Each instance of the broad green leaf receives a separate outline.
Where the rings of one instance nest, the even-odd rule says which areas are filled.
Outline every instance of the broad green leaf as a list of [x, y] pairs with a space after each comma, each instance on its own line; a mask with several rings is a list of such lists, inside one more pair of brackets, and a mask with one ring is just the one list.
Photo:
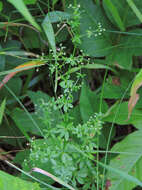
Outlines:
[[43, 102], [43, 104], [48, 103], [48, 102], [51, 98], [51, 97], [41, 91], [34, 92], [32, 91], [28, 91], [27, 94], [28, 96], [32, 101], [36, 107], [39, 107]]
[[73, 107], [73, 110], [72, 108], [69, 114], [70, 114], [70, 115], [73, 119], [74, 126], [75, 124], [77, 127], [77, 125], [82, 123], [81, 113], [80, 112], [80, 108], [78, 104], [77, 106]]
[[[28, 96], [31, 100], [33, 102], [35, 109], [35, 113], [36, 111], [38, 116], [37, 119], [38, 119], [38, 117], [41, 119], [39, 124], [39, 127], [41, 124], [42, 128], [41, 129], [45, 128], [46, 124], [44, 124], [44, 122], [48, 122], [49, 118], [47, 118], [46, 113], [46, 110], [45, 109], [48, 108], [48, 103], [51, 99], [52, 98], [48, 95], [40, 91], [34, 92], [30, 91], [29, 90], [27, 94]], [[58, 122], [59, 123], [61, 119], [61, 114], [59, 110], [54, 110], [54, 109], [49, 111], [50, 113], [50, 119], [52, 120], [52, 124], [54, 128]], [[46, 104], [46, 108], [45, 107]], [[44, 112], [45, 114], [43, 114]], [[43, 122], [43, 126], [42, 124]]]
[[142, 68], [140, 71], [136, 76], [131, 88], [130, 96], [131, 96], [129, 100], [128, 109], [129, 110], [128, 113], [128, 118], [130, 118], [130, 116], [132, 112], [132, 111], [136, 104], [139, 99], [139, 94], [137, 94], [137, 90], [142, 86]]
[[[104, 90], [103, 93], [104, 91], [103, 98], [112, 99], [121, 99], [123, 95], [124, 94], [126, 89], [124, 88], [120, 85], [116, 85], [111, 82], [110, 83], [107, 81], [104, 86]], [[128, 93], [126, 97], [128, 98]]]
[[[12, 138], [16, 136], [19, 137], [23, 136], [23, 135], [19, 129], [17, 128], [15, 124], [9, 116], [7, 112], [8, 109], [9, 111], [12, 107], [13, 110], [13, 106], [10, 107], [10, 105], [8, 105], [8, 100], [7, 103], [7, 109], [5, 109], [6, 118], [8, 118], [8, 122], [9, 120], [8, 124], [6, 119], [3, 119], [2, 124], [1, 126], [0, 124], [0, 138], [2, 141], [4, 145], [4, 143], [6, 144], [13, 145], [11, 146], [15, 147], [17, 146], [17, 142], [18, 142], [19, 147], [20, 146], [28, 140], [24, 138], [19, 139], [21, 140], [19, 141], [16, 140], [18, 139], [16, 138]], [[12, 137], [10, 138], [6, 138], [6, 136], [8, 137]]]
[[125, 30], [124, 24], [123, 26], [123, 21], [122, 21], [118, 11], [117, 9], [111, 1], [112, 0], [105, 0], [103, 1], [112, 15], [116, 23], [122, 32], [123, 31]]
[[[85, 52], [84, 53], [88, 54], [89, 56], [100, 57], [107, 55], [111, 52], [113, 48], [112, 46], [111, 35], [108, 33], [104, 32], [100, 35], [99, 36], [97, 32], [97, 36], [95, 36], [95, 31], [98, 30], [98, 26], [99, 22], [101, 24], [103, 29], [111, 29], [111, 23], [109, 23], [106, 17], [103, 12], [102, 8], [100, 6], [96, 6], [93, 2], [92, 0], [79, 0], [78, 3], [81, 7], [80, 8], [81, 12], [80, 27], [81, 43], [80, 48], [81, 49]], [[93, 32], [93, 33], [89, 38], [87, 31], [89, 31]]]
[[134, 111], [133, 111], [131, 116], [129, 120], [128, 119], [128, 102], [124, 102], [119, 104], [119, 102], [118, 102], [111, 107], [109, 109], [106, 113], [103, 119], [103, 120], [111, 123], [115, 123], [121, 125], [126, 125], [131, 124], [135, 126], [136, 128], [141, 129], [142, 129], [142, 124], [141, 126], [142, 120], [142, 111], [138, 109], [134, 109]]
[[[113, 4], [117, 10], [119, 14], [121, 19], [123, 22], [125, 28], [128, 27], [135, 25], [141, 24], [141, 22], [134, 12], [133, 12], [131, 8], [128, 4], [127, 1], [123, 0], [116, 0], [111, 2], [113, 3]], [[106, 0], [103, 0], [103, 6], [108, 17], [115, 26], [116, 24], [116, 23], [114, 19], [112, 14], [110, 14], [110, 12], [108, 8], [104, 2]], [[140, 12], [142, 12], [142, 4], [140, 0], [136, 0], [132, 1], [134, 2], [136, 7], [138, 7]]]
[[[14, 77], [16, 78], [13, 78], [9, 81], [7, 85], [9, 89], [10, 88], [16, 96], [19, 96], [21, 91], [22, 84], [22, 80], [20, 78]], [[1, 89], [0, 90], [0, 99], [4, 99], [5, 98], [12, 103], [13, 96], [9, 93], [7, 89], [5, 87]], [[2, 81], [1, 79], [0, 81]]]
[[43, 26], [44, 31], [49, 42], [54, 53], [55, 56], [56, 54], [56, 49], [55, 36], [54, 32], [50, 19], [51, 19], [49, 15], [47, 14], [42, 23], [42, 28]]
[[41, 47], [39, 48], [42, 48], [44, 47], [44, 45], [39, 38], [39, 34], [33, 30], [32, 30], [28, 28], [23, 28], [23, 34], [22, 38], [26, 47], [27, 48], [32, 49]]
[[115, 168], [109, 165], [103, 164], [103, 163], [96, 160], [95, 161], [92, 155], [88, 155], [83, 151], [72, 145], [74, 148], [75, 149], [79, 152], [85, 157], [86, 157], [91, 160], [97, 163], [100, 167], [104, 168], [113, 174], [115, 174], [122, 178], [123, 179], [128, 180], [126, 181], [134, 183], [142, 187], [142, 182], [135, 177], [131, 175], [128, 174], [120, 169]]
[[127, 0], [127, 2], [133, 11], [136, 15], [137, 17], [140, 21], [141, 23], [142, 21], [142, 15], [138, 8], [136, 6], [134, 2], [132, 1], [134, 0]]
[[[115, 145], [114, 146], [111, 151], [116, 152], [118, 151], [123, 153], [121, 153], [111, 160], [110, 165], [111, 167], [115, 169], [120, 170], [125, 173], [137, 178], [140, 182], [142, 179], [142, 172], [140, 164], [142, 163], [142, 130], [137, 131], [129, 135], [123, 140]], [[111, 182], [110, 190], [118, 190], [123, 189], [132, 190], [137, 184], [137, 183], [133, 181], [129, 181], [125, 178], [120, 176], [113, 172], [109, 171], [107, 177]]]
[[141, 41], [142, 35], [142, 30], [140, 29], [131, 30], [125, 35], [123, 35], [119, 36], [119, 43], [117, 44], [116, 45], [109, 55], [108, 55], [106, 60], [108, 64], [115, 64], [119, 66], [120, 68], [130, 70], [132, 69], [132, 64], [133, 62], [132, 57], [135, 56], [141, 56], [142, 48], [142, 39]]
[[[102, 129], [101, 132], [101, 134], [99, 136], [99, 147], [104, 149], [105, 150], [106, 150], [108, 142], [109, 134], [110, 136], [110, 138], [112, 141], [116, 134], [116, 128], [115, 127], [111, 130], [111, 125], [109, 123], [105, 123], [105, 124]], [[111, 146], [111, 144], [108, 145]], [[111, 131], [111, 135], [110, 134]]]
[[25, 59], [22, 59], [16, 56], [10, 56], [5, 54], [5, 53], [3, 54], [3, 52], [10, 51], [21, 51], [21, 46], [23, 45], [19, 42], [21, 41], [13, 40], [7, 40], [6, 42], [1, 44], [3, 48], [1, 51], [2, 54], [1, 55], [5, 55], [5, 65], [4, 70], [8, 70], [12, 69], [20, 64], [23, 64], [25, 61]]
[[6, 99], [4, 99], [0, 106], [0, 123], [1, 125], [4, 113], [6, 103]]
[[23, 15], [27, 21], [33, 25], [37, 30], [41, 31], [41, 29], [39, 25], [37, 24], [35, 20], [30, 13], [27, 8], [23, 1], [24, 0], [8, 0], [8, 2], [9, 2]]
[[122, 70], [118, 72], [116, 76], [112, 76], [110, 75], [107, 79], [107, 80], [104, 85], [103, 96], [103, 98], [112, 99], [121, 99], [122, 97], [125, 98], [129, 98], [129, 94], [128, 90], [127, 90], [130, 84], [130, 81], [132, 81], [134, 76], [134, 74], [128, 71]]
[[[30, 116], [26, 114], [28, 113], [24, 113], [26, 112], [18, 108], [15, 108], [10, 115], [12, 119], [13, 119], [17, 126], [21, 131], [23, 134], [27, 134], [25, 133], [29, 132], [33, 134], [41, 135], [40, 131], [41, 129], [45, 129], [46, 127], [37, 116], [37, 115], [33, 113], [29, 115], [31, 116], [29, 117]], [[32, 116], [32, 121], [31, 119]]]
[[[80, 98], [80, 111], [83, 122], [87, 122], [89, 120], [90, 116], [91, 116], [97, 112], [99, 112], [100, 104], [100, 99], [95, 92], [92, 92], [84, 83], [82, 86]], [[105, 112], [107, 109], [107, 105], [104, 101], [103, 104], [103, 108], [102, 112]]]
[[0, 171], [0, 189], [3, 190], [41, 190], [38, 184], [36, 183], [30, 183], [32, 182], [25, 181], [17, 177], [15, 177], [6, 173], [2, 171]]
[[25, 159], [29, 156], [30, 152], [30, 150], [28, 149], [26, 149], [17, 153], [13, 160], [13, 163], [20, 164], [24, 162], [24, 158]]
[[59, 11], [52, 11], [54, 12], [50, 12], [49, 11], [48, 16], [50, 19], [51, 24], [52, 23], [61, 22], [65, 20], [67, 20], [71, 18], [71, 14], [65, 12]]

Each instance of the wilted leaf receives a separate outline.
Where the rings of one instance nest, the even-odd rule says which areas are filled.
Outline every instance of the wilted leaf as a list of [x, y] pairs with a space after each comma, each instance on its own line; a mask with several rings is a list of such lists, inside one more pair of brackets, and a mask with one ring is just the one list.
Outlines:
[[136, 76], [131, 88], [130, 96], [131, 96], [129, 100], [128, 107], [128, 119], [129, 119], [133, 109], [134, 108], [136, 104], [139, 99], [139, 94], [137, 94], [137, 90], [142, 86], [142, 68], [140, 71]]
[[69, 185], [60, 179], [48, 172], [39, 168], [33, 168], [32, 171], [40, 173], [49, 177], [52, 178], [52, 179], [60, 184], [61, 184], [71, 190], [76, 190]]
[[[2, 82], [0, 82], [0, 90], [4, 85], [5, 84], [16, 74], [21, 71], [30, 69], [36, 66], [42, 65], [44, 63], [40, 61], [31, 61], [29, 62], [28, 62], [24, 64], [20, 65], [16, 67], [15, 66], [14, 72], [10, 71], [8, 75], [5, 76]], [[0, 75], [1, 75], [6, 72], [1, 72]]]

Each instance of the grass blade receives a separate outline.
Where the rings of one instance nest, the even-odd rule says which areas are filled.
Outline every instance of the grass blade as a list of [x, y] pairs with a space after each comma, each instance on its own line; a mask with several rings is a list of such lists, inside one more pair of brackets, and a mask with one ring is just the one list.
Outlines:
[[0, 123], [1, 125], [4, 113], [6, 103], [6, 99], [4, 99], [0, 107]]
[[33, 25], [37, 30], [41, 31], [41, 28], [40, 27], [36, 22], [28, 10], [26, 6], [23, 1], [24, 0], [8, 0], [8, 2], [9, 2], [23, 15], [27, 21]]
[[114, 19], [121, 31], [125, 31], [125, 28], [120, 16], [118, 11], [116, 7], [115, 7], [111, 1], [112, 0], [104, 0], [104, 2], [111, 13]]
[[44, 31], [49, 42], [54, 53], [55, 56], [56, 54], [56, 48], [55, 37], [54, 32], [50, 19], [49, 15], [47, 14], [42, 23], [42, 28], [43, 26]]
[[127, 2], [133, 11], [136, 15], [137, 17], [140, 21], [141, 23], [142, 21], [142, 14], [141, 13], [136, 6], [132, 0], [127, 0]]
[[43, 64], [43, 62], [39, 61], [31, 61], [29, 62], [25, 62], [27, 63], [18, 66], [14, 69], [12, 70], [1, 72], [0, 71], [0, 76], [8, 73], [8, 75], [6, 75], [2, 81], [1, 83], [0, 81], [0, 89], [15, 75], [19, 72], [21, 71], [30, 69], [36, 66], [39, 66]]

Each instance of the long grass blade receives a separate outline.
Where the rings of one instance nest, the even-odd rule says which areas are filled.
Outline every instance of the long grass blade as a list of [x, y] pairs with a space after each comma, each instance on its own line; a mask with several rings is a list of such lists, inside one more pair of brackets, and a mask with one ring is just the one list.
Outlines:
[[112, 16], [117, 24], [121, 31], [124, 31], [125, 29], [124, 25], [122, 21], [118, 11], [116, 7], [115, 7], [111, 1], [112, 0], [104, 0], [104, 2], [109, 10], [111, 12]]
[[9, 2], [23, 15], [26, 20], [34, 26], [37, 30], [41, 31], [41, 28], [40, 27], [32, 16], [30, 12], [28, 10], [26, 6], [23, 1], [24, 0], [8, 0], [8, 2]]
[[133, 0], [127, 0], [127, 2], [133, 11], [136, 15], [137, 17], [140, 21], [141, 23], [142, 21], [142, 14], [141, 13], [134, 3]]
[[0, 123], [1, 125], [4, 113], [6, 103], [6, 99], [4, 99], [0, 107]]

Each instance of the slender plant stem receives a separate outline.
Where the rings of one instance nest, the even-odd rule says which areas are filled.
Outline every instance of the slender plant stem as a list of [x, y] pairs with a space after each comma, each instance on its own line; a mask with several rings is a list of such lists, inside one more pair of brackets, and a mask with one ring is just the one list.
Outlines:
[[[105, 156], [104, 165], [108, 164], [107, 163], [108, 154], [109, 150], [108, 152], [109, 148], [111, 139], [111, 136], [114, 125], [117, 115], [119, 112], [120, 106], [125, 96], [131, 85], [133, 81], [133, 79], [129, 84], [122, 97], [118, 106], [113, 120], [112, 123], [109, 134], [107, 144]], [[103, 172], [103, 176], [105, 176], [106, 169], [104, 166]], [[103, 177], [102, 186], [102, 190], [103, 188], [105, 179]]]
[[[97, 155], [96, 153], [97, 159], [97, 164], [96, 162], [97, 166], [97, 190], [99, 190], [99, 163], [98, 165], [99, 157], [99, 134], [97, 137]], [[105, 83], [107, 74], [108, 72], [108, 70], [106, 69], [103, 82], [102, 88], [101, 92], [100, 101], [99, 113], [103, 112], [102, 111], [102, 104], [103, 100], [104, 88]]]

